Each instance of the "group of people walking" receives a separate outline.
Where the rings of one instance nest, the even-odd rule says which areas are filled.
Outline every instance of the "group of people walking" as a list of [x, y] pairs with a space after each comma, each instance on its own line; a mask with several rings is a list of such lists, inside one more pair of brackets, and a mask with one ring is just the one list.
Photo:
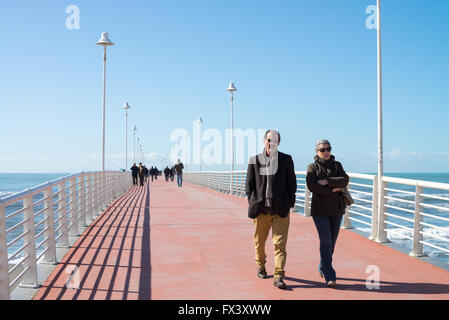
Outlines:
[[[267, 278], [265, 244], [271, 228], [274, 248], [274, 286], [281, 289], [285, 289], [286, 285], [284, 281], [287, 252], [286, 249], [290, 219], [290, 210], [295, 204], [297, 184], [293, 161], [291, 156], [278, 151], [278, 147], [281, 138], [279, 132], [275, 130], [267, 130], [264, 137], [264, 149], [262, 153], [252, 157], [249, 161], [246, 180], [246, 193], [249, 204], [248, 215], [254, 221], [254, 236], [255, 260], [257, 267], [257, 274], [259, 278]], [[319, 275], [324, 279], [327, 286], [336, 286], [336, 272], [332, 265], [332, 259], [342, 219], [346, 207], [343, 192], [349, 182], [349, 178], [342, 166], [331, 153], [332, 148], [329, 140], [319, 140], [316, 144], [314, 162], [308, 165], [306, 180], [307, 187], [312, 193], [311, 213], [320, 241], [320, 262], [318, 266]]]
[[157, 176], [159, 175], [159, 171], [156, 167], [152, 167], [149, 169], [144, 165], [140, 162], [138, 167], [135, 162], [131, 168], [130, 168], [132, 175], [133, 181], [133, 185], [138, 185], [138, 177], [140, 181], [140, 186], [143, 186], [146, 181], [150, 176], [152, 182], [155, 178], [157, 181]]
[[168, 166], [164, 169], [164, 173], [166, 182], [168, 182], [170, 178], [171, 182], [172, 181], [174, 180], [174, 176], [176, 173], [177, 177], [177, 183], [178, 187], [182, 187], [182, 178], [184, 166], [180, 160], [181, 159], [178, 159], [176, 164], [170, 168], [168, 168]]
[[[130, 168], [133, 180], [133, 185], [138, 185], [138, 177], [140, 181], [140, 186], [143, 186], [147, 179], [151, 176], [151, 181], [157, 180], [159, 174], [159, 170], [155, 167], [148, 168], [140, 162], [138, 167], [135, 162], [131, 168]], [[177, 174], [177, 181], [178, 187], [182, 187], [182, 171], [184, 167], [179, 158], [176, 164], [170, 168], [168, 166], [163, 170], [166, 182], [170, 181], [168, 180], [174, 181], [174, 175]]]

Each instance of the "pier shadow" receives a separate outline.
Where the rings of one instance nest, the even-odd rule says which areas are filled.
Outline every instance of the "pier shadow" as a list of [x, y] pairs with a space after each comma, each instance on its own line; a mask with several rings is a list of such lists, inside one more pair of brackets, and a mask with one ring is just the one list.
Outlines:
[[[366, 283], [366, 279], [346, 278], [337, 278], [337, 285], [330, 290], [345, 291], [374, 292], [378, 293], [409, 294], [420, 294], [424, 295], [431, 294], [449, 294], [449, 285], [446, 284], [430, 283], [394, 282], [388, 281], [379, 281], [379, 289], [369, 289]], [[309, 288], [322, 288], [327, 287], [324, 281], [314, 281], [290, 277], [285, 277], [285, 281], [289, 281], [291, 283], [287, 285], [287, 290], [291, 291], [298, 288], [306, 289]], [[349, 284], [341, 282], [343, 281], [357, 282]], [[293, 282], [301, 284], [290, 284]]]
[[142, 239], [141, 256], [141, 269], [139, 281], [139, 289], [138, 300], [151, 300], [151, 263], [150, 240], [150, 194], [149, 183], [148, 185], [148, 193], [146, 199], [144, 212], [143, 231]]
[[[151, 299], [151, 271], [150, 248], [150, 217], [149, 204], [150, 200], [149, 183], [142, 188], [134, 188], [127, 194], [120, 198], [92, 223], [62, 262], [58, 272], [53, 276], [49, 283], [37, 293], [36, 299], [43, 300], [60, 300], [65, 299], [78, 300], [89, 300], [98, 299], [105, 300], [136, 299], [147, 300]], [[66, 271], [74, 266], [80, 269], [77, 288], [68, 288], [66, 281], [71, 275]], [[137, 253], [140, 257], [140, 267], [133, 266]], [[138, 231], [142, 231], [141, 246], [137, 245]], [[126, 250], [130, 253], [127, 261], [121, 257]], [[109, 262], [110, 256], [116, 254], [114, 263]], [[138, 270], [139, 274], [138, 281], [135, 275]], [[139, 226], [140, 219], [144, 222]], [[143, 209], [143, 215], [139, 212]], [[90, 259], [89, 263], [85, 259]], [[80, 253], [79, 257], [75, 257]]]

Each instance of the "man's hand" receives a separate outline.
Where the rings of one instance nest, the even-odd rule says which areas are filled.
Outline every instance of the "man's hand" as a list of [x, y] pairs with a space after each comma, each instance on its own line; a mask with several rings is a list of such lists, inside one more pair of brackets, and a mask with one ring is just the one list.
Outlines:
[[342, 191], [342, 188], [335, 188], [331, 191], [334, 192], [338, 192]]

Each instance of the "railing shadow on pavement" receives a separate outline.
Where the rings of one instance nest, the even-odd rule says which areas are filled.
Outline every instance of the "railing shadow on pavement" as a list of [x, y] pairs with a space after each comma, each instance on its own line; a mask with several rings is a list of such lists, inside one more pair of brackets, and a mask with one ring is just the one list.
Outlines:
[[[121, 295], [121, 299], [125, 300], [129, 298], [130, 288], [133, 272], [136, 268], [133, 264], [135, 251], [140, 249], [141, 254], [139, 282], [136, 299], [143, 300], [151, 300], [151, 267], [150, 254], [149, 201], [148, 184], [144, 190], [134, 188], [130, 190], [131, 194], [124, 196], [119, 199], [105, 211], [103, 215], [96, 220], [76, 245], [70, 255], [65, 258], [63, 265], [46, 288], [42, 288], [43, 292], [38, 299], [43, 300], [49, 298], [50, 291], [54, 288], [61, 289], [55, 300], [63, 299], [68, 287], [57, 285], [58, 279], [65, 277], [66, 269], [70, 266], [87, 267], [82, 273], [79, 283], [74, 295], [70, 297], [72, 300], [81, 299], [91, 300], [97, 298], [104, 300], [116, 299], [115, 293]], [[133, 237], [129, 251], [128, 265], [124, 265], [122, 257], [127, 237]], [[126, 278], [120, 286], [124, 289], [114, 288], [120, 268], [126, 268]], [[93, 268], [99, 265], [94, 262], [100, 256], [100, 252], [104, 254], [103, 263], [95, 276]], [[139, 228], [143, 228], [142, 233], [142, 244], [141, 249], [136, 247], [137, 232]], [[96, 244], [95, 252], [89, 263], [82, 263], [87, 258], [88, 248], [93, 249]], [[115, 265], [108, 264], [108, 260], [114, 250], [118, 250]], [[139, 227], [139, 212], [137, 208], [144, 208], [143, 227]], [[104, 276], [106, 272], [112, 273], [107, 289], [105, 290]], [[120, 246], [114, 248], [115, 241], [118, 237], [119, 232], [123, 232]], [[89, 283], [93, 283], [93, 287], [88, 286], [88, 278], [93, 275], [97, 278], [89, 279]], [[84, 250], [80, 257], [75, 257], [78, 250]], [[130, 229], [134, 229], [133, 235], [127, 236]], [[125, 203], [135, 203], [134, 205], [124, 206]], [[134, 217], [136, 223], [131, 225]], [[105, 236], [113, 232], [113, 236]], [[100, 234], [104, 234], [103, 239]], [[127, 221], [126, 225], [122, 224]], [[94, 243], [99, 240], [98, 244]]]

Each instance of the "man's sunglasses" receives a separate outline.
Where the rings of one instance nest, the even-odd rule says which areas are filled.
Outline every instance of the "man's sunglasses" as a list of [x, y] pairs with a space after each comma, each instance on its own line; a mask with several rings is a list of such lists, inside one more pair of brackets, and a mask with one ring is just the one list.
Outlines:
[[331, 152], [332, 148], [330, 147], [326, 148], [322, 148], [317, 150], [321, 152], [322, 152], [322, 153], [326, 151]]

